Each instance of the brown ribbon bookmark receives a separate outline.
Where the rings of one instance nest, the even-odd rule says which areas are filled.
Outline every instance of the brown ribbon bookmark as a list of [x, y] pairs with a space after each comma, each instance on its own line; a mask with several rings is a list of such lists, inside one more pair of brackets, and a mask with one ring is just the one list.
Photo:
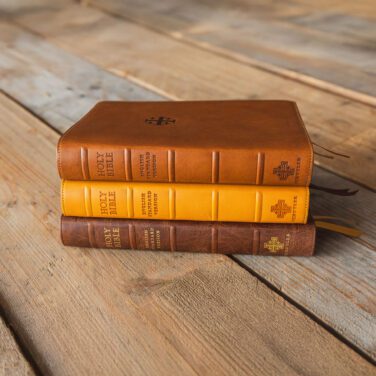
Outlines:
[[[350, 158], [350, 156], [336, 152], [333, 151], [322, 146], [312, 142], [313, 145], [318, 147], [332, 154], [342, 157], [346, 158]], [[331, 159], [335, 158], [333, 156], [329, 156], [315, 152], [315, 154]]]
[[331, 194], [343, 196], [352, 196], [359, 192], [357, 191], [359, 190], [351, 190], [347, 188], [343, 189], [336, 189], [327, 187], [317, 186], [319, 185], [310, 184], [310, 188], [316, 190], [323, 191]]

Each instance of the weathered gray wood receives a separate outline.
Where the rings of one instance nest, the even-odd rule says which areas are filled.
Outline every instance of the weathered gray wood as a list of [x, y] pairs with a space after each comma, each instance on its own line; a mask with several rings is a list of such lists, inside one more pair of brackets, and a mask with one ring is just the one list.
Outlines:
[[376, 283], [376, 263], [375, 250], [359, 244], [350, 239], [340, 235], [318, 230], [316, 250], [316, 256], [312, 258], [276, 258], [244, 256], [240, 255], [236, 257], [239, 261], [267, 280], [279, 290], [292, 299], [360, 348], [361, 348], [376, 360], [376, 301], [375, 297]]
[[0, 25], [0, 88], [51, 124], [62, 133], [88, 111], [99, 100], [162, 100], [162, 97], [125, 79], [121, 79], [106, 71], [75, 56], [70, 54], [31, 34], [23, 31], [20, 28], [3, 21]]
[[238, 98], [289, 99], [297, 101], [312, 139], [319, 144], [351, 155], [352, 159], [344, 161], [338, 158], [332, 160], [317, 156], [316, 162], [328, 168], [371, 187], [376, 187], [376, 171], [372, 167], [376, 158], [373, 152], [376, 134], [372, 129], [374, 122], [373, 118], [376, 111], [374, 107], [344, 98], [296, 81], [288, 79], [180, 42], [130, 22], [111, 17], [91, 8], [76, 5], [67, 6], [60, 10], [48, 8], [13, 15], [13, 20], [48, 39], [52, 42], [113, 72], [120, 76], [130, 78], [173, 99], [223, 99]]
[[[376, 325], [371, 308], [374, 300], [370, 294], [374, 282], [369, 278], [371, 265], [375, 262], [375, 253], [367, 249], [367, 244], [375, 246], [376, 223], [369, 220], [375, 211], [374, 193], [344, 179], [316, 167], [314, 175], [314, 183], [325, 186], [341, 188], [357, 188], [361, 190], [355, 197], [339, 197], [316, 191], [312, 193], [311, 207], [314, 214], [339, 216], [345, 219], [355, 221], [354, 225], [364, 231], [359, 244], [342, 236], [327, 235], [322, 230], [319, 235], [322, 239], [317, 248], [319, 257], [312, 260], [297, 259], [293, 261], [282, 259], [240, 258], [246, 264], [285, 293], [349, 340], [354, 342], [365, 352], [371, 354], [375, 352], [371, 344], [371, 333], [367, 335], [367, 329]], [[82, 60], [74, 57], [38, 37], [29, 34], [12, 25], [1, 24], [2, 35], [12, 35], [17, 36], [18, 43], [9, 43], [7, 47], [0, 49], [0, 67], [4, 58], [9, 66], [16, 67], [11, 74], [7, 73], [4, 80], [0, 80], [1, 89], [13, 94], [21, 103], [25, 103], [39, 116], [50, 122], [52, 126], [63, 131], [83, 114], [89, 104], [96, 100], [95, 92], [105, 93], [100, 97], [105, 100], [111, 91], [96, 89], [93, 94], [90, 88], [90, 79], [80, 81], [80, 77], [88, 77], [85, 72], [93, 70], [93, 66]], [[43, 81], [33, 81], [31, 74], [25, 74], [29, 69], [40, 78], [48, 74], [61, 78], [51, 80], [49, 86], [50, 98], [55, 98], [63, 87], [74, 85], [72, 100], [58, 102], [59, 106], [38, 99], [44, 96], [45, 88]], [[115, 84], [115, 88], [127, 88], [129, 84], [123, 79], [116, 79], [111, 75], [96, 68], [94, 77], [101, 77], [99, 86], [109, 87]], [[81, 95], [90, 98], [90, 102], [84, 104], [74, 100]], [[60, 114], [71, 113], [68, 121], [60, 121]], [[143, 89], [135, 89], [142, 96], [145, 91], [145, 98], [152, 96]], [[354, 287], [350, 296], [348, 292], [349, 286], [365, 286], [358, 289]], [[322, 267], [322, 274], [317, 279], [312, 278]], [[341, 315], [336, 314], [338, 309], [342, 309]], [[365, 298], [369, 303], [363, 305]], [[45, 108], [49, 108], [49, 112], [45, 113]], [[309, 299], [314, 294], [316, 299]], [[300, 278], [297, 285], [296, 276]], [[125, 91], [124, 98], [129, 94]]]
[[1, 317], [0, 318], [0, 375], [5, 376], [9, 375], [16, 376], [31, 376], [35, 374], [32, 368], [29, 363], [25, 358], [19, 348], [11, 332]]
[[[211, 50], [218, 50], [235, 58], [247, 59], [252, 64], [264, 63], [264, 69], [283, 68], [280, 73], [290, 76], [352, 96], [360, 98], [359, 91], [372, 97], [376, 94], [375, 62], [376, 42], [376, 31], [373, 20], [367, 19], [371, 14], [362, 17], [323, 7], [312, 8], [296, 1], [281, 4], [277, 1], [238, 1], [222, 0], [218, 1], [182, 0], [167, 0], [162, 2], [147, 0], [91, 0], [87, 3], [114, 14], [123, 16], [164, 32], [176, 38], [185, 40]], [[351, 89], [351, 93], [342, 90], [342, 88]], [[376, 14], [374, 6], [372, 13]], [[291, 74], [287, 70], [296, 72]]]
[[3, 235], [0, 251], [1, 278], [0, 295], [15, 323], [15, 330], [21, 334], [42, 371], [55, 374], [131, 374], [135, 375], [166, 374], [264, 375], [277, 374], [302, 375], [369, 375], [375, 371], [367, 361], [226, 257], [210, 255], [106, 251], [62, 247], [59, 241], [59, 186], [54, 159], [57, 134], [6, 97], [0, 95], [0, 159], [2, 167], [0, 171], [0, 230]]

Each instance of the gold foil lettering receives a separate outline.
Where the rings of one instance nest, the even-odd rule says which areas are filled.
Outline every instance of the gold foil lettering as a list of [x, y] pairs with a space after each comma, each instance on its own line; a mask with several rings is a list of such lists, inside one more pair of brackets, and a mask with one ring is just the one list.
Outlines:
[[110, 176], [114, 176], [114, 163], [113, 152], [109, 152], [103, 153], [97, 152], [96, 155], [96, 167], [97, 171], [96, 172], [97, 176], [101, 177]]
[[115, 191], [105, 192], [100, 191], [99, 194], [99, 199], [100, 211], [102, 215], [117, 215], [116, 198], [116, 193]]
[[118, 227], [114, 227], [110, 228], [104, 227], [103, 231], [104, 237], [105, 247], [108, 248], [121, 248], [120, 228]]

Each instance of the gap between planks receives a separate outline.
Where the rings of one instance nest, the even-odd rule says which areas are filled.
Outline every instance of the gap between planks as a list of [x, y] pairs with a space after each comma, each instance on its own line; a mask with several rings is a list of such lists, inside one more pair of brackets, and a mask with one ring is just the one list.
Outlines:
[[121, 15], [111, 8], [111, 2], [105, 3], [101, 1], [91, 0], [74, 0], [76, 3], [94, 8], [111, 16], [118, 19], [123, 19], [139, 25], [152, 31], [187, 44], [205, 51], [209, 51], [219, 56], [233, 60], [239, 63], [248, 65], [264, 71], [270, 73], [298, 82], [305, 84], [314, 88], [341, 96], [345, 98], [376, 107], [376, 97], [338, 85], [311, 75], [306, 74], [281, 67], [277, 65], [271, 64], [265, 61], [260, 61], [240, 53], [209, 43], [191, 38], [179, 32], [170, 32], [161, 27], [155, 26], [135, 16], [129, 15], [129, 12], [121, 12]]
[[282, 291], [282, 289], [278, 289], [274, 284], [260, 274], [254, 270], [248, 265], [234, 255], [229, 255], [228, 257], [240, 266], [246, 270], [252, 275], [256, 278], [262, 283], [284, 299], [289, 303], [298, 309], [304, 314], [324, 328], [336, 338], [344, 343], [362, 356], [373, 365], [376, 365], [376, 360], [374, 359], [368, 354], [355, 344], [350, 341], [333, 327], [329, 325], [313, 312], [308, 309]]
[[[5, 375], [20, 376], [39, 376], [41, 373], [27, 349], [19, 339], [13, 329], [6, 317], [3, 309], [0, 305], [0, 375], [7, 376]], [[0, 303], [2, 300], [0, 297]]]

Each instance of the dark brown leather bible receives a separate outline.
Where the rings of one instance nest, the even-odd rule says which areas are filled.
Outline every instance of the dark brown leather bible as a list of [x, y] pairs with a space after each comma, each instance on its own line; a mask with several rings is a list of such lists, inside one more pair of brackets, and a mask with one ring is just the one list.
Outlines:
[[237, 100], [230, 101], [152, 102], [100, 102], [61, 137], [57, 149], [58, 169], [61, 178], [67, 180], [100, 180], [140, 182], [237, 184], [287, 186], [306, 186], [310, 185], [313, 162], [313, 148], [295, 103], [290, 101], [272, 100]]
[[149, 250], [235, 254], [271, 255], [290, 256], [310, 256], [314, 254], [315, 236], [315, 225], [311, 218], [307, 224], [271, 224], [224, 222], [173, 221], [155, 220], [105, 219], [82, 217], [71, 217], [61, 216], [61, 236], [63, 244], [69, 246], [99, 248]]

